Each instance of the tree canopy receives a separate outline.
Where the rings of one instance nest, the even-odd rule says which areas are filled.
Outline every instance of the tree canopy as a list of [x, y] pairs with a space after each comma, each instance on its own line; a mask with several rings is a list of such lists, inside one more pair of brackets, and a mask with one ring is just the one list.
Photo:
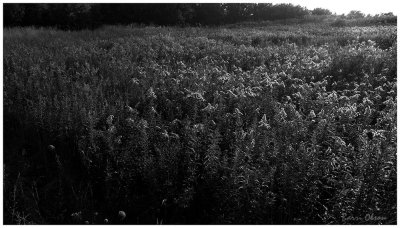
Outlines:
[[[22, 4], [12, 3], [6, 3], [4, 6], [4, 27], [23, 26], [50, 27], [67, 30], [93, 29], [103, 25], [121, 25], [136, 24], [168, 26], [173, 25], [201, 25], [210, 26], [244, 22], [245, 21], [264, 21], [294, 19], [300, 19], [310, 15], [333, 15], [330, 10], [322, 8], [317, 8], [310, 10], [299, 5], [287, 4], [257, 3], [148, 3], [96, 3], [26, 3]], [[353, 10], [343, 18], [354, 19], [364, 18], [366, 16], [362, 12]], [[394, 15], [389, 13], [378, 16], [383, 16]]]
[[201, 3], [193, 4], [186, 3], [180, 4], [174, 3], [164, 4], [160, 3], [144, 4], [137, 3], [133, 4], [88, 4], [4, 4], [4, 24], [6, 27], [15, 26], [47, 26], [56, 27], [62, 29], [72, 29], [93, 28], [107, 24], [130, 24], [134, 23], [145, 24], [168, 25], [218, 25], [230, 23], [235, 23], [250, 20], [274, 20], [281, 19], [300, 18], [311, 13], [306, 8], [289, 4], [267, 4], [243, 3], [233, 4]]

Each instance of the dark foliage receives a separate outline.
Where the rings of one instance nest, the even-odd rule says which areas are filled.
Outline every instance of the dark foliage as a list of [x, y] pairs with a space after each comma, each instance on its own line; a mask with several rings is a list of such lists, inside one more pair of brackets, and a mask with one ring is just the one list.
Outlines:
[[[66, 30], [95, 29], [103, 25], [126, 25], [133, 24], [169, 26], [174, 25], [180, 26], [195, 25], [202, 25], [211, 26], [236, 23], [251, 22], [285, 20], [298, 20], [302, 19], [305, 22], [318, 21], [325, 18], [313, 18], [308, 16], [317, 16], [326, 17], [333, 14], [328, 10], [321, 8], [317, 8], [313, 10], [309, 10], [298, 5], [287, 4], [253, 3], [234, 3], [227, 4], [205, 3], [198, 3], [194, 4], [184, 3], [180, 4], [174, 3], [162, 4], [164, 3], [156, 3], [146, 4], [142, 3], [130, 4], [114, 4], [110, 3], [98, 4], [83, 3], [33, 4], [26, 4], [6, 3], [4, 6], [4, 27], [22, 26], [51, 27]], [[391, 13], [365, 17], [360, 11], [351, 11], [347, 16], [343, 15], [342, 18], [336, 20], [353, 19], [360, 19], [365, 18], [365, 25], [395, 24], [398, 18]], [[352, 23], [336, 22], [333, 26], [344, 26], [347, 24], [352, 25]]]
[[315, 15], [330, 15], [333, 13], [327, 9], [320, 8], [316, 8], [310, 12], [312, 13], [310, 14]]
[[71, 29], [94, 28], [106, 24], [130, 24], [134, 23], [143, 24], [170, 25], [218, 25], [228, 23], [234, 23], [249, 20], [272, 20], [294, 18], [299, 18], [309, 14], [309, 11], [299, 6], [295, 6], [290, 4], [280, 4], [276, 5], [268, 4], [219, 4], [213, 3], [205, 4], [181, 4], [171, 3], [165, 4], [159, 3], [145, 4], [141, 3], [135, 4], [113, 4], [107, 3], [105, 4], [4, 4], [4, 24], [6, 27], [15, 26], [47, 26], [56, 27], [62, 29]]
[[[4, 85], [3, 92], [4, 144], [4, 223], [9, 224], [122, 224], [395, 224], [397, 217], [397, 149], [397, 26], [338, 27], [315, 23], [300, 25], [275, 24], [256, 28], [230, 28], [108, 26], [99, 30], [63, 31], [52, 29], [18, 28], [4, 29]], [[199, 5], [190, 21], [194, 23], [206, 15], [221, 15], [221, 8], [211, 10], [209, 5]], [[81, 16], [87, 13], [87, 5], [73, 5]], [[367, 215], [380, 216], [378, 220], [359, 220]], [[246, 8], [235, 9], [238, 15], [244, 15]]]

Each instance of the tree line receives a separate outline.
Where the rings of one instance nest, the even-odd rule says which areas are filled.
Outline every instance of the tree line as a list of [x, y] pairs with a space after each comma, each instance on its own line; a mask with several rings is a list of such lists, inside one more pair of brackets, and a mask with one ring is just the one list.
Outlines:
[[4, 23], [5, 27], [19, 26], [33, 26], [56, 27], [62, 29], [72, 29], [95, 28], [107, 24], [129, 24], [136, 23], [140, 24], [169, 25], [217, 25], [247, 21], [276, 20], [282, 19], [299, 18], [312, 14], [322, 15], [331, 14], [330, 10], [324, 9], [320, 9], [309, 10], [298, 5], [286, 4], [272, 4], [268, 3], [262, 4], [249, 3], [227, 4], [207, 3], [199, 4], [191, 4], [187, 3], [181, 4], [164, 4], [160, 3], [146, 4], [66, 4], [4, 4]]
[[[52, 27], [60, 29], [69, 29], [73, 30], [86, 29], [93, 29], [105, 25], [113, 25], [117, 24], [124, 25], [130, 24], [159, 25], [218, 25], [242, 22], [245, 21], [264, 21], [303, 18], [308, 15], [330, 15], [333, 13], [327, 9], [317, 8], [310, 10], [299, 5], [287, 4], [257, 3], [232, 3], [228, 4], [210, 3], [144, 3], [118, 4], [106, 3], [102, 4], [84, 3], [75, 3], [39, 4], [28, 3], [22, 4], [8, 3], [4, 5], [4, 27], [23, 26]], [[366, 17], [362, 12], [353, 10], [349, 14], [341, 16], [350, 19]], [[390, 16], [394, 16], [390, 12]]]

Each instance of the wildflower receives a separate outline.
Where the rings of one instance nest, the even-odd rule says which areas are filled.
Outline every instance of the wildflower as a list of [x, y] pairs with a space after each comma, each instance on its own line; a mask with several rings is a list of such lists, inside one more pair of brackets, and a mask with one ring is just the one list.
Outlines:
[[377, 93], [374, 97], [375, 100], [379, 100], [383, 98], [378, 94]]
[[364, 97], [366, 98], [363, 98], [363, 104], [372, 105], [373, 105], [373, 103], [368, 97]]
[[235, 112], [236, 116], [240, 116], [239, 115], [243, 116], [243, 113], [237, 108], [235, 108]]
[[85, 152], [82, 150], [79, 151], [79, 152], [82, 157], [85, 157]]
[[332, 151], [331, 147], [328, 147], [328, 148], [325, 153], [329, 155]]
[[216, 126], [216, 124], [214, 120], [211, 120], [209, 123], [211, 124], [209, 125], [213, 127]]
[[208, 105], [203, 109], [201, 110], [209, 113], [210, 113], [214, 111], [215, 109], [214, 105], [213, 107], [209, 102]]
[[180, 138], [178, 134], [172, 132], [170, 135], [171, 135], [171, 138], [178, 139]]
[[198, 100], [202, 102], [206, 101], [205, 100], [203, 97], [203, 95], [199, 92], [191, 92], [190, 94], [185, 97], [190, 98], [195, 98], [193, 99]]
[[281, 109], [278, 115], [279, 115], [280, 118], [284, 120], [285, 118], [286, 120], [287, 114], [284, 109], [285, 108], [281, 108]]
[[136, 115], [137, 114], [137, 110], [133, 108], [128, 105], [126, 105], [126, 111], [131, 114]]
[[368, 106], [365, 108], [364, 115], [369, 116], [372, 114], [372, 110], [371, 110], [370, 106]]
[[163, 137], [168, 139], [169, 137], [168, 133], [165, 129], [164, 132], [162, 134]]
[[385, 90], [381, 87], [383, 86], [380, 86], [375, 89], [375, 90], [381, 92], [382, 94]]
[[127, 118], [126, 121], [128, 125], [133, 126], [135, 123], [135, 121], [131, 118]]
[[115, 116], [112, 115], [108, 116], [108, 117], [106, 121], [109, 126], [113, 124], [114, 117]]
[[346, 145], [345, 141], [341, 138], [337, 136], [332, 137], [335, 139], [336, 143], [340, 145], [341, 146], [346, 146]]
[[228, 90], [228, 93], [231, 98], [237, 98], [237, 94], [236, 96], [231, 90]]
[[397, 104], [393, 101], [393, 99], [394, 98], [390, 97], [385, 101], [382, 103], [387, 106], [393, 107]]
[[137, 78], [133, 78], [129, 81], [134, 85], [138, 85], [139, 84], [139, 80]]
[[204, 129], [204, 125], [202, 124], [196, 124], [192, 127], [197, 131], [202, 132]]
[[267, 121], [266, 114], [264, 114], [260, 122], [259, 123], [259, 127], [267, 129], [270, 129], [270, 126]]
[[373, 133], [373, 137], [377, 139], [386, 140], [386, 136], [385, 135], [384, 136], [385, 130], [375, 130], [371, 133]]
[[340, 96], [339, 100], [344, 102], [348, 102], [350, 100], [349, 97], [345, 96]]
[[303, 97], [301, 93], [299, 92], [297, 92], [292, 95], [292, 96], [297, 99], [303, 99]]
[[55, 146], [51, 145], [49, 145], [48, 148], [49, 151], [54, 151], [55, 150]]
[[73, 221], [76, 222], [80, 222], [82, 219], [82, 212], [74, 212], [76, 213], [72, 213], [71, 216]]
[[118, 217], [120, 221], [123, 221], [126, 217], [126, 213], [123, 211], [119, 211], [118, 213]]
[[324, 113], [324, 109], [320, 109], [322, 110], [318, 113], [318, 115], [320, 118], [324, 116], [325, 112]]
[[122, 136], [118, 136], [115, 140], [115, 143], [119, 145], [122, 143]]
[[314, 119], [315, 117], [316, 119], [316, 114], [315, 114], [314, 110], [311, 110], [309, 114], [310, 118]]
[[148, 90], [146, 96], [147, 94], [147, 98], [154, 99], [158, 98], [157, 97], [152, 87], [151, 86]]
[[155, 115], [157, 114], [157, 112], [155, 108], [153, 107], [151, 107], [150, 110], [150, 114]]
[[177, 119], [175, 119], [172, 121], [172, 125], [176, 125], [175, 126], [181, 123], [181, 121]]
[[141, 119], [138, 124], [139, 128], [148, 128], [148, 122], [146, 120], [142, 119]]
[[114, 126], [110, 126], [108, 130], [108, 132], [113, 133], [117, 132], [116, 131], [116, 127]]
[[90, 92], [90, 85], [89, 85], [85, 83], [84, 84], [84, 85], [82, 89], [84, 92]]
[[295, 117], [299, 120], [303, 119], [302, 118], [302, 116], [296, 109], [295, 113]]
[[350, 98], [351, 100], [356, 101], [357, 101], [360, 96], [360, 94], [356, 94], [352, 96], [350, 96]]

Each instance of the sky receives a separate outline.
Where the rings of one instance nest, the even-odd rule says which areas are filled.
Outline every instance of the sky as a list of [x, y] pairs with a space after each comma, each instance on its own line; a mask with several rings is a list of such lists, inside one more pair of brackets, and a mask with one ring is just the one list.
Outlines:
[[270, 2], [275, 4], [278, 3], [291, 3], [295, 5], [300, 5], [309, 9], [313, 9], [319, 7], [328, 9], [334, 13], [341, 14], [346, 14], [352, 10], [359, 10], [364, 13], [373, 15], [383, 13], [392, 12], [397, 15], [400, 9], [400, 0], [363, 0], [365, 1], [359, 0], [271, 0], [265, 2]]

